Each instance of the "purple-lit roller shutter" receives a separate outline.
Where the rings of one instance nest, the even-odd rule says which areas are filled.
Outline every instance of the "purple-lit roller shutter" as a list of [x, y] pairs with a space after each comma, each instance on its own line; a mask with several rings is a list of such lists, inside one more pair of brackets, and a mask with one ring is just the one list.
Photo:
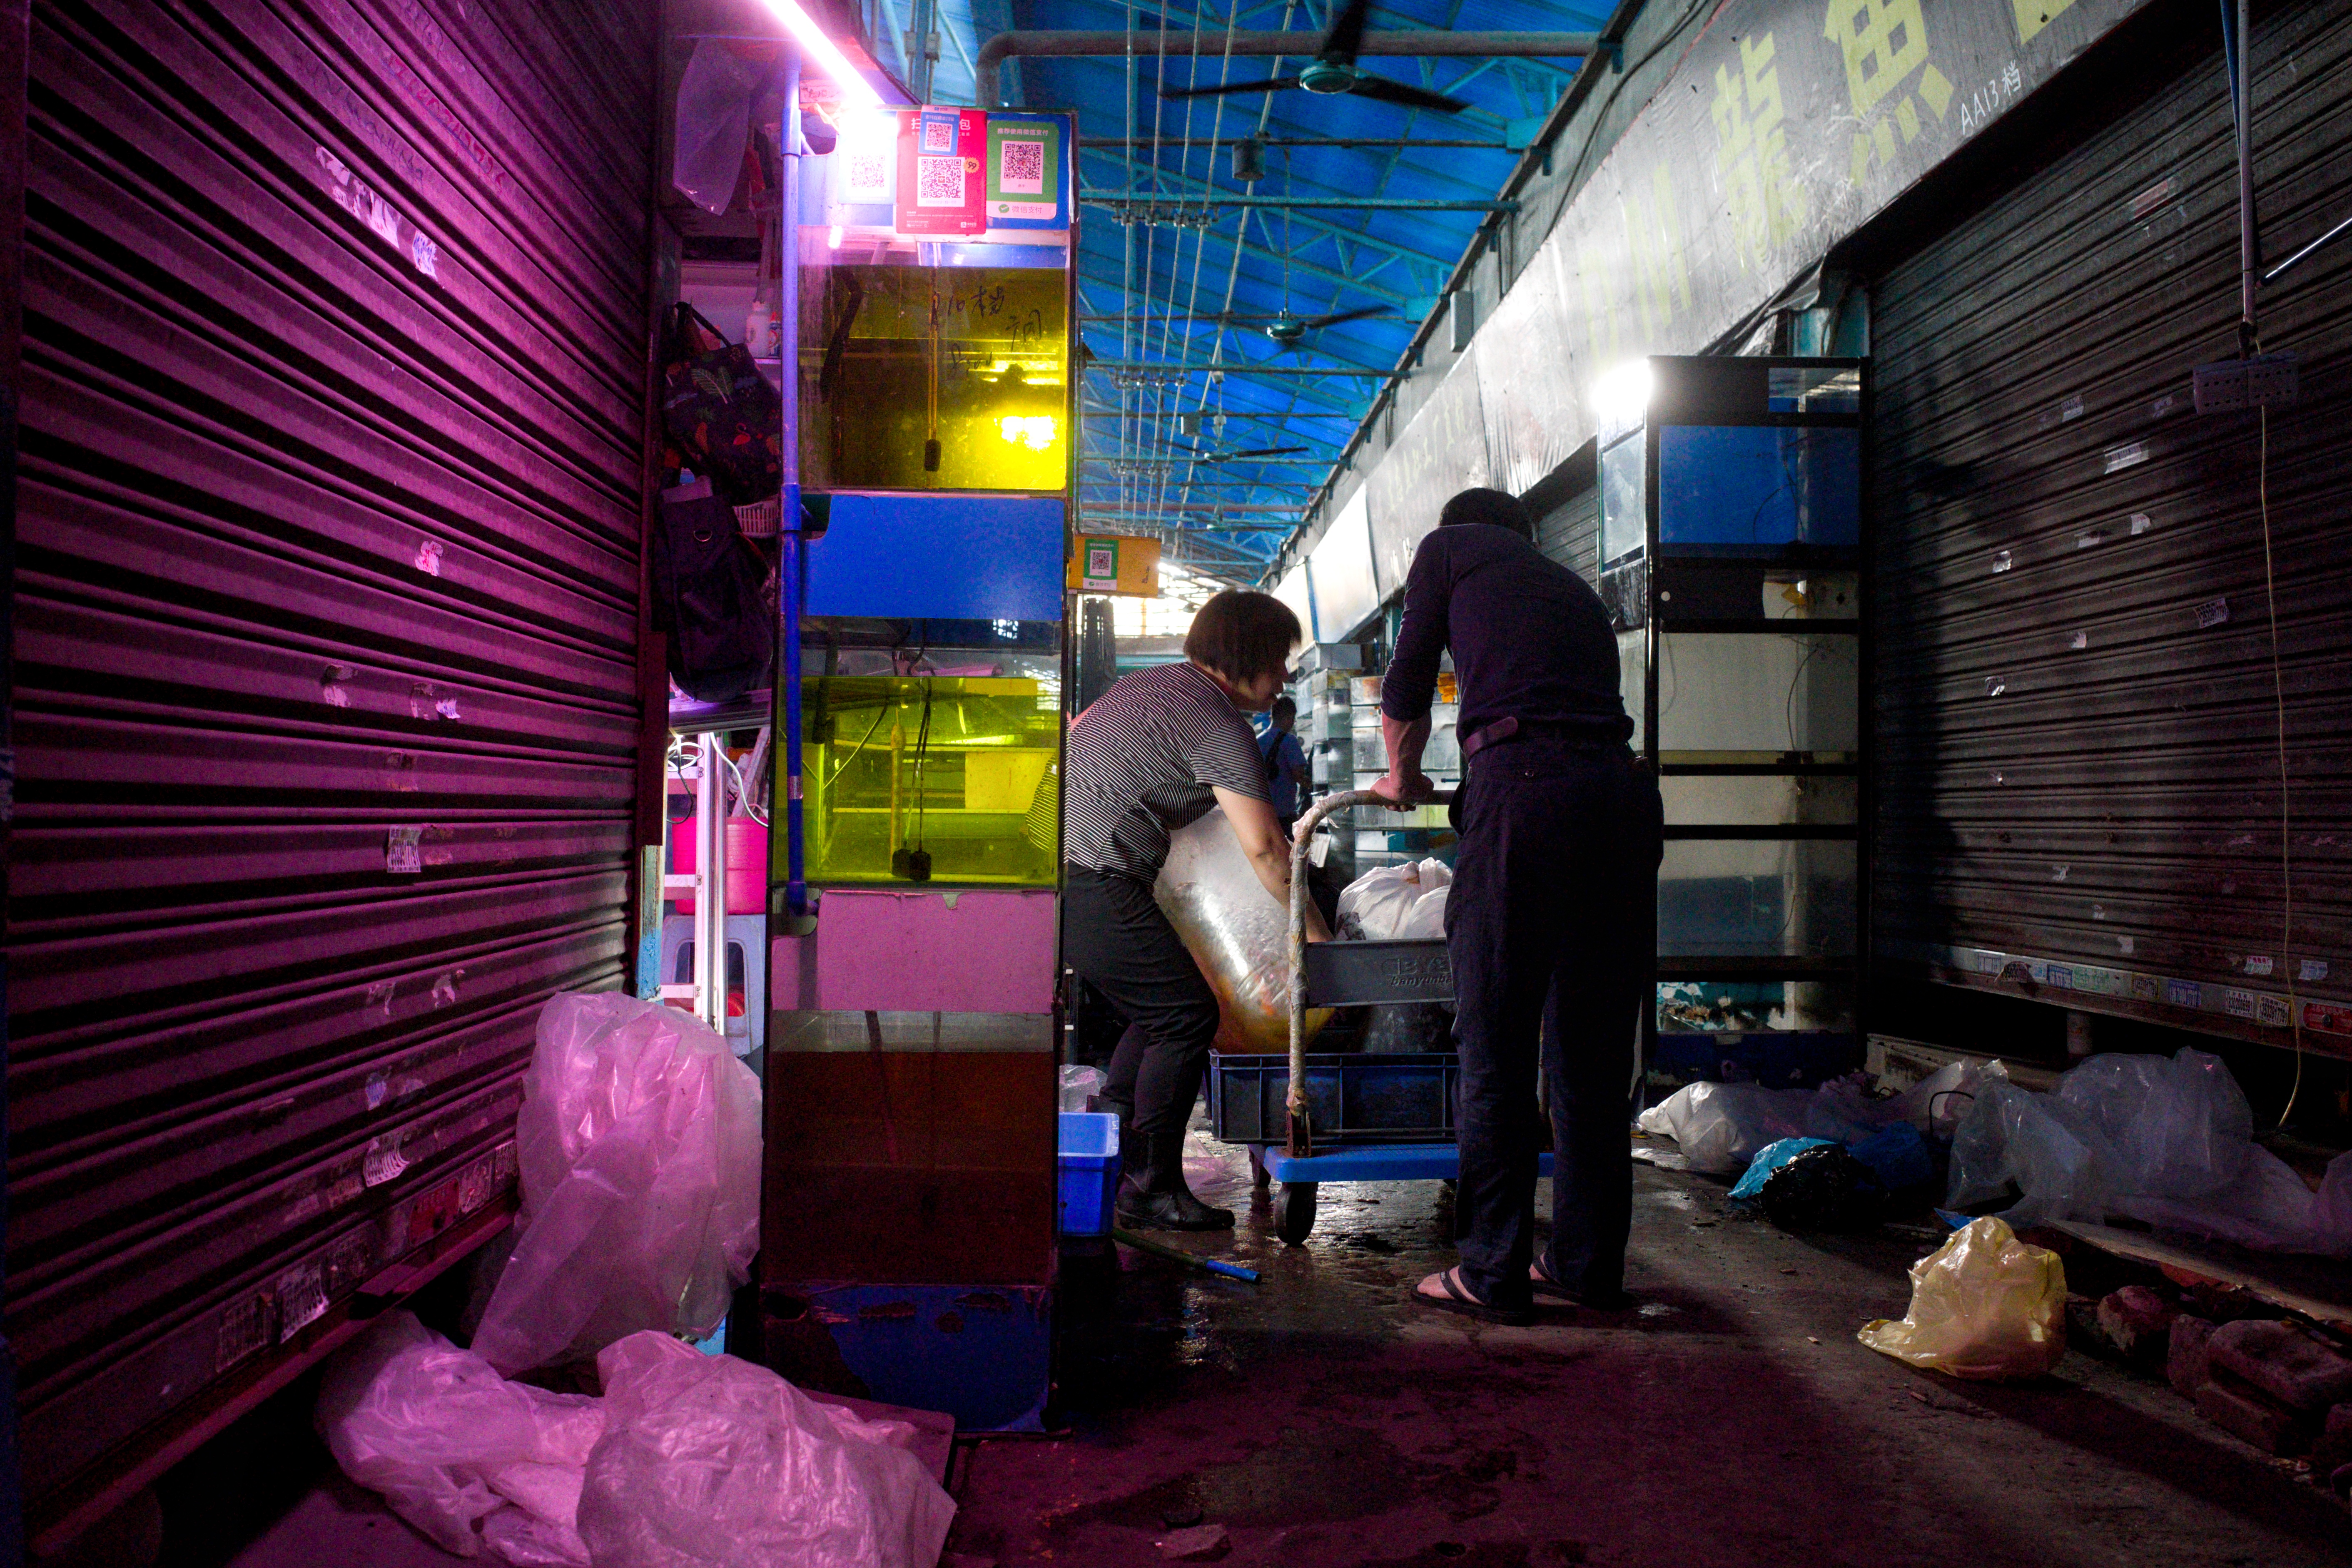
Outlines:
[[[1877, 539], [1875, 943], [1883, 970], [2283, 1046], [2304, 1047], [2352, 1057], [2352, 469], [2345, 455], [2352, 414], [2352, 244], [2319, 253], [2261, 298], [2264, 347], [2298, 356], [2301, 399], [2267, 416], [2268, 505], [2278, 611], [2275, 685], [2259, 471], [2265, 436], [2255, 413], [2197, 413], [2193, 367], [2236, 357], [2240, 260], [2235, 144], [2216, 13], [2185, 10], [2058, 93], [2095, 108], [2019, 150], [2015, 182], [1881, 273], [1872, 286]], [[2252, 49], [2259, 228], [2273, 263], [2352, 213], [2352, 16], [2341, 6], [2258, 7]], [[2293, 936], [2281, 862], [2280, 709], [2293, 796]]]
[[33, 1522], [55, 1537], [138, 1469], [333, 1334], [364, 1283], [381, 1293], [497, 1219], [513, 1187], [512, 1124], [537, 1010], [552, 991], [618, 988], [626, 977], [640, 737], [637, 650], [656, 8], [605, 0], [534, 5], [425, 0], [104, 0], [35, 7], [30, 49], [16, 702], [18, 785], [11, 862], [7, 1335], [17, 1361]]

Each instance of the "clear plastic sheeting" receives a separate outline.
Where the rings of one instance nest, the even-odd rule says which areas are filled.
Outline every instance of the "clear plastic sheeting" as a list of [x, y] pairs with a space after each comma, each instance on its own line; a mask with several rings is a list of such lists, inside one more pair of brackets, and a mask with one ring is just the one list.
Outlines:
[[624, 1335], [646, 1328], [703, 1339], [719, 1324], [757, 1248], [761, 1131], [760, 1082], [716, 1032], [682, 1011], [614, 993], [564, 994], [551, 998], [541, 1012], [516, 1130], [523, 1202], [518, 1240], [475, 1337], [475, 1347], [493, 1365], [509, 1374], [593, 1354]]
[[1059, 1070], [1059, 1110], [1063, 1113], [1084, 1113], [1089, 1110], [1091, 1099], [1101, 1092], [1108, 1077], [1102, 1070], [1087, 1066], [1064, 1065]]
[[316, 1410], [317, 1427], [347, 1477], [383, 1495], [394, 1512], [446, 1551], [467, 1557], [487, 1554], [512, 1564], [586, 1568], [591, 1556], [574, 1524], [586, 1464], [605, 1427], [602, 1402], [589, 1396], [553, 1393], [505, 1380], [478, 1354], [456, 1347], [405, 1312], [393, 1312], [328, 1365]]
[[2097, 1055], [2068, 1071], [2049, 1095], [1998, 1084], [1978, 1097], [1954, 1134], [1948, 1205], [1954, 1207], [1979, 1206], [2018, 1194], [2001, 1217], [2019, 1226], [2065, 1218], [2100, 1222], [2117, 1213], [2153, 1225], [2264, 1249], [2352, 1256], [2352, 1155], [2332, 1162], [2317, 1192], [2280, 1158], [2251, 1141], [2252, 1115], [2242, 1092], [2219, 1058], [2186, 1047], [2173, 1057]]
[[2116, 1162], [2112, 1176], [2119, 1191], [2156, 1197], [2197, 1197], [2220, 1192], [2238, 1181], [2253, 1152], [2252, 1109], [2226, 1065], [2212, 1055], [2184, 1047], [2176, 1056], [2104, 1054], [2092, 1057], [2063, 1075], [2056, 1097], [2079, 1112], [2105, 1138]]
[[612, 1344], [599, 1356], [608, 1430], [588, 1461], [578, 1524], [597, 1568], [929, 1568], [938, 1561], [956, 1507], [909, 1448], [916, 1432], [904, 1423], [865, 1421], [810, 1399], [772, 1372], [729, 1356], [707, 1357], [665, 1334], [643, 1332]]
[[[1170, 852], [1154, 889], [1156, 899], [1219, 998], [1222, 1018], [1214, 1049], [1224, 1054], [1270, 1054], [1288, 1050], [1289, 914], [1263, 885], [1221, 810], [1213, 810], [1192, 823], [1171, 833]], [[1311, 1040], [1329, 1016], [1328, 1009], [1307, 1012], [1305, 1033]]]
[[753, 98], [773, 77], [774, 65], [744, 58], [722, 40], [704, 39], [698, 43], [685, 68], [677, 95], [672, 184], [698, 206], [714, 214], [727, 211], [744, 166]]
[[1874, 1320], [1857, 1333], [1862, 1343], [1912, 1364], [1969, 1379], [2022, 1378], [2042, 1375], [2053, 1368], [2065, 1351], [2064, 1312], [2067, 1294], [2062, 1260], [2053, 1252], [2021, 1241], [2008, 1225], [1997, 1218], [1979, 1218], [1961, 1228], [1938, 1250], [1916, 1263], [1910, 1271], [1913, 1291], [1908, 1313], [1903, 1321]]

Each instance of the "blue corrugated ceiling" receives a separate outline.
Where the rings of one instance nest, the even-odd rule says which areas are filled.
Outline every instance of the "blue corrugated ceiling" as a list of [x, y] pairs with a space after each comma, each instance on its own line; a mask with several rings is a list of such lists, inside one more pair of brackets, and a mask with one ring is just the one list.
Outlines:
[[[1107, 31], [1297, 30], [1299, 57], [1023, 58], [1004, 71], [1006, 101], [1077, 112], [1080, 189], [1143, 200], [1142, 222], [1099, 204], [1085, 207], [1079, 265], [1083, 339], [1091, 361], [1081, 392], [1087, 415], [1080, 492], [1087, 522], [1108, 530], [1181, 529], [1170, 552], [1205, 576], [1249, 581], [1297, 519], [1297, 507], [1325, 476], [1480, 223], [1478, 210], [1203, 207], [1204, 195], [1482, 203], [1495, 198], [1530, 129], [1559, 99], [1579, 60], [1363, 58], [1369, 71], [1471, 101], [1458, 114], [1298, 89], [1170, 100], [1157, 89], [1297, 74], [1328, 19], [1320, 1], [1275, 0], [1224, 15], [1148, 11], [1090, 0], [950, 0], [935, 99], [968, 94], [979, 42], [999, 28]], [[1603, 25], [1606, 8], [1497, 0], [1399, 0], [1372, 7], [1369, 29], [1591, 32]], [[1294, 349], [1277, 346], [1256, 321], [1220, 322], [1216, 317], [1318, 316], [1373, 308], [1383, 314], [1307, 332]], [[1263, 176], [1246, 184], [1234, 178], [1234, 143], [1253, 135], [1265, 142]], [[1294, 447], [1279, 456], [1198, 460], [1239, 452]], [[1355, 138], [1367, 146], [1288, 145]]]

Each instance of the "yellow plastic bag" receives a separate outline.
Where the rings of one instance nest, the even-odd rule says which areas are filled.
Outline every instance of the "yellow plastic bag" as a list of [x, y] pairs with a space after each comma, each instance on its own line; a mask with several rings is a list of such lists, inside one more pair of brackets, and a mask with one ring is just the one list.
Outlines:
[[1920, 1260], [1909, 1270], [1914, 1291], [1907, 1317], [1902, 1321], [1874, 1320], [1858, 1332], [1862, 1343], [1908, 1363], [1969, 1379], [2026, 1378], [2050, 1371], [2065, 1352], [2064, 1312], [2067, 1292], [2062, 1261], [2055, 1253], [2021, 1241], [2002, 1219], [1984, 1217], [1963, 1227], [1937, 1251]]

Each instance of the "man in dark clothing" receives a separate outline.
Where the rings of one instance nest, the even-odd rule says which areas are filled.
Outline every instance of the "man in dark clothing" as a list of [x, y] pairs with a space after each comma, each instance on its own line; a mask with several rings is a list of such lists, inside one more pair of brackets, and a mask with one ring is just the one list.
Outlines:
[[[1640, 1008], [1654, 998], [1654, 915], [1663, 810], [1654, 780], [1629, 749], [1615, 638], [1599, 598], [1577, 575], [1537, 552], [1526, 508], [1500, 491], [1475, 488], [1454, 497], [1417, 551], [1407, 580], [1404, 620], [1383, 685], [1382, 714], [1391, 771], [1374, 789], [1402, 805], [1430, 793], [1420, 767], [1441, 654], [1450, 649], [1459, 686], [1464, 779], [1453, 812], [1461, 839], [1445, 915], [1461, 1064], [1456, 1267], [1424, 1280], [1415, 1294], [1427, 1303], [1479, 1317], [1523, 1322], [1536, 1294], [1600, 1308], [1619, 1305], [1632, 1201], [1626, 1124]], [[1547, 1257], [1533, 1257], [1533, 1193], [1541, 1140], [1537, 1095], [1538, 1063], [1549, 1102], [1555, 1157], [1553, 1239]]]

